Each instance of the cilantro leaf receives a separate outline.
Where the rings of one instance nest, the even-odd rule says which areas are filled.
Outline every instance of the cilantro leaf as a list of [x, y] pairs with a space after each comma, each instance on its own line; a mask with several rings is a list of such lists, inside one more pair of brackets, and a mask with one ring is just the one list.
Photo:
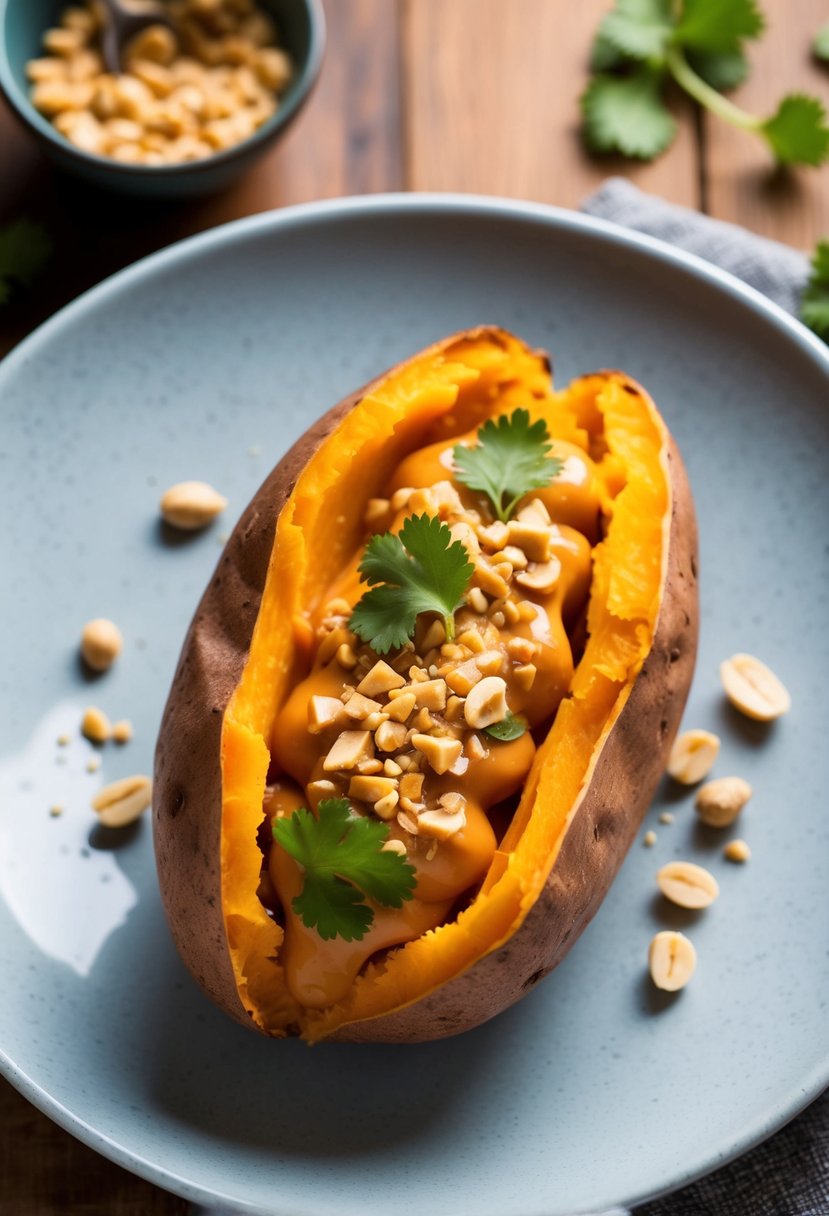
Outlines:
[[674, 27], [671, 0], [617, 0], [616, 8], [604, 18], [599, 28], [599, 35], [604, 41], [630, 59], [654, 61], [662, 57]]
[[380, 655], [399, 648], [414, 634], [417, 615], [426, 612], [437, 612], [443, 617], [448, 639], [454, 637], [454, 613], [461, 604], [474, 570], [463, 545], [452, 538], [449, 528], [435, 517], [424, 515], [406, 518], [398, 536], [388, 532], [371, 538], [358, 568], [361, 579], [373, 586], [356, 605], [349, 626]]
[[829, 241], [823, 239], [818, 244], [812, 259], [812, 271], [801, 300], [800, 319], [819, 336], [829, 342]]
[[802, 94], [790, 94], [782, 100], [776, 113], [761, 125], [760, 130], [770, 145], [779, 163], [820, 166], [829, 156], [829, 134], [824, 107], [818, 99]]
[[333, 798], [320, 801], [317, 818], [306, 807], [295, 810], [290, 819], [273, 819], [274, 841], [304, 868], [303, 889], [291, 905], [307, 928], [315, 928], [322, 939], [329, 940], [339, 936], [347, 941], [362, 940], [373, 922], [374, 912], [363, 900], [364, 895], [384, 906], [399, 908], [412, 897], [416, 883], [415, 870], [401, 855], [381, 848], [390, 833], [387, 824], [370, 818], [354, 816], [347, 798]]
[[813, 42], [813, 52], [816, 57], [825, 61], [829, 61], [829, 21], [818, 30]]
[[641, 69], [626, 77], [618, 77], [602, 74], [595, 76], [581, 98], [585, 139], [591, 150], [601, 153], [619, 152], [627, 156], [647, 160], [656, 157], [670, 145], [676, 132], [676, 123], [662, 100], [659, 78], [648, 69]]
[[728, 52], [739, 49], [742, 40], [757, 38], [764, 29], [765, 21], [754, 0], [684, 0], [681, 18], [676, 29], [676, 41], [686, 48], [700, 51], [717, 53]]
[[470, 488], [487, 494], [499, 519], [507, 521], [517, 503], [529, 490], [549, 485], [562, 469], [562, 461], [547, 454], [551, 451], [550, 437], [545, 422], [540, 419], [531, 425], [529, 411], [518, 408], [510, 415], [488, 420], [477, 432], [477, 443], [473, 448], [459, 443], [452, 449], [456, 480]]
[[742, 50], [736, 49], [731, 51], [721, 52], [691, 52], [688, 56], [688, 61], [694, 71], [711, 87], [720, 91], [727, 91], [737, 87], [747, 79], [749, 70], [748, 60]]
[[621, 52], [615, 44], [606, 37], [601, 26], [596, 34], [592, 45], [590, 57], [590, 69], [592, 73], [608, 72], [622, 67], [628, 62], [628, 58]]
[[17, 289], [30, 287], [41, 271], [51, 254], [52, 246], [45, 229], [41, 226], [23, 217], [0, 229], [0, 305], [8, 304]]
[[485, 728], [485, 733], [500, 741], [509, 742], [521, 737], [526, 731], [525, 722], [508, 711], [503, 719]]

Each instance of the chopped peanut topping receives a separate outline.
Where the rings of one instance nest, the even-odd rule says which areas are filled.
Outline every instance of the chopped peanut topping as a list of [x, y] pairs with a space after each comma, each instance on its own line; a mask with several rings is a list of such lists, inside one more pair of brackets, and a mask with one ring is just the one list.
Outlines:
[[465, 800], [459, 795], [454, 795], [455, 798], [460, 798], [461, 806], [452, 812], [442, 806], [426, 809], [418, 815], [418, 829], [421, 834], [440, 840], [448, 840], [462, 830], [466, 825]]
[[358, 692], [354, 692], [346, 703], [344, 708], [345, 712], [350, 718], [360, 720], [368, 718], [370, 714], [381, 710], [381, 703], [365, 696]]
[[487, 600], [482, 590], [478, 587], [473, 587], [467, 592], [466, 599], [469, 605], [478, 613], [483, 614], [487, 611]]
[[355, 768], [362, 760], [372, 760], [374, 753], [372, 736], [369, 731], [344, 731], [340, 735], [328, 753], [323, 764], [324, 771], [329, 772]]
[[380, 498], [371, 498], [368, 503], [364, 515], [364, 522], [367, 528], [373, 528], [379, 526], [384, 526], [388, 517], [391, 505], [388, 499]]
[[384, 775], [397, 777], [401, 775], [402, 771], [401, 767], [392, 759], [385, 759], [383, 766]]
[[506, 690], [506, 681], [500, 676], [488, 676], [480, 681], [472, 690], [467, 697], [464, 709], [466, 722], [472, 729], [481, 729], [503, 719], [507, 713]]
[[396, 839], [392, 839], [385, 841], [381, 847], [382, 851], [392, 852], [402, 856], [406, 856], [408, 851], [403, 841]]
[[426, 759], [434, 771], [439, 774], [446, 773], [460, 756], [462, 752], [462, 743], [458, 740], [448, 737], [437, 737], [420, 733], [415, 733], [411, 741], [413, 745]]
[[557, 557], [553, 556], [548, 560], [537, 564], [531, 564], [526, 571], [520, 572], [516, 577], [515, 581], [524, 588], [542, 594], [547, 594], [554, 588], [561, 574], [561, 563]]
[[391, 720], [396, 722], [405, 723], [415, 708], [416, 704], [416, 698], [414, 692], [404, 692], [401, 696], [389, 701], [386, 710]]
[[352, 645], [345, 643], [338, 647], [336, 654], [336, 659], [340, 666], [347, 670], [351, 670], [356, 666], [357, 658]]
[[308, 731], [313, 734], [318, 734], [332, 726], [345, 724], [346, 719], [346, 709], [338, 698], [317, 695], [313, 695], [310, 699], [308, 705]]
[[542, 500], [538, 498], [533, 498], [529, 504], [517, 512], [516, 519], [521, 523], [533, 525], [550, 526], [552, 522], [546, 507]]
[[479, 527], [477, 533], [479, 539], [486, 547], [496, 551], [500, 550], [508, 543], [509, 537], [509, 532], [507, 524], [501, 521], [496, 521], [485, 527]]
[[503, 656], [501, 652], [497, 650], [489, 650], [478, 656], [475, 661], [479, 671], [486, 676], [493, 675], [501, 670], [503, 666]]
[[407, 730], [405, 723], [393, 721], [386, 721], [379, 726], [375, 733], [375, 742], [378, 749], [384, 752], [393, 752], [404, 746], [406, 740]]
[[408, 505], [410, 498], [415, 491], [413, 487], [403, 487], [394, 492], [391, 498], [391, 507], [393, 511], [398, 512]]
[[378, 660], [357, 686], [357, 692], [369, 697], [373, 697], [380, 693], [387, 692], [399, 688], [405, 684], [404, 678], [383, 660]]
[[527, 664], [514, 669], [513, 675], [520, 688], [524, 691], [529, 691], [533, 686], [537, 672], [537, 667], [533, 664]]
[[[482, 653], [485, 648], [485, 644], [481, 635], [476, 629], [466, 629], [460, 636], [458, 640], [459, 645], [465, 647], [474, 654]], [[488, 606], [485, 601], [483, 612], [485, 612]]]
[[454, 541], [459, 541], [464, 547], [471, 558], [477, 557], [480, 552], [480, 544], [478, 538], [470, 525], [462, 520], [451, 524], [449, 529]]
[[389, 794], [397, 790], [397, 781], [393, 778], [377, 775], [366, 776], [358, 775], [350, 779], [348, 790], [348, 797], [361, 801], [375, 803], [384, 798]]
[[481, 672], [475, 659], [469, 659], [448, 672], [445, 678], [447, 686], [455, 693], [461, 696], [466, 696], [481, 678]]
[[480, 558], [474, 563], [474, 581], [482, 591], [496, 598], [506, 596], [509, 590], [507, 583], [484, 559]]
[[310, 803], [314, 811], [318, 810], [319, 803], [323, 800], [337, 796], [337, 789], [335, 785], [332, 781], [325, 779], [313, 781], [306, 786], [306, 792]]
[[434, 727], [435, 723], [432, 716], [427, 708], [423, 707], [417, 712], [412, 721], [412, 727], [414, 731], [428, 732]]
[[374, 804], [374, 811], [381, 819], [388, 820], [393, 818], [399, 802], [399, 795], [396, 789], [390, 792]]
[[441, 646], [446, 640], [445, 626], [442, 620], [436, 619], [431, 623], [422, 640], [421, 645], [422, 652], [427, 653], [433, 649]]
[[548, 526], [517, 520], [513, 520], [508, 524], [510, 545], [519, 548], [531, 561], [546, 562], [550, 556], [551, 542], [551, 532]]
[[416, 773], [408, 772], [401, 777], [399, 785], [400, 795], [408, 799], [413, 803], [420, 803], [422, 796], [422, 792], [424, 777], [423, 773]]
[[535, 657], [538, 648], [536, 643], [530, 639], [520, 637], [510, 638], [505, 649], [511, 658], [525, 664]]
[[433, 679], [416, 684], [412, 690], [415, 695], [417, 706], [429, 709], [440, 710], [445, 709], [447, 693], [447, 687], [444, 679]]
[[466, 746], [466, 754], [471, 761], [484, 759], [489, 754], [489, 750], [484, 744], [480, 736], [476, 732], [469, 737]]

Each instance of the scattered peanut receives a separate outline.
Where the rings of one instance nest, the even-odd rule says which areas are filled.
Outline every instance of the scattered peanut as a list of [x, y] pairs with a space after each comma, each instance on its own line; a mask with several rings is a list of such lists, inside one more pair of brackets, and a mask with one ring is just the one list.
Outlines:
[[123, 637], [120, 630], [112, 621], [105, 618], [96, 618], [86, 623], [82, 631], [80, 648], [82, 656], [87, 665], [95, 671], [104, 672], [114, 663], [123, 648]]
[[657, 872], [657, 883], [662, 894], [668, 899], [679, 906], [690, 909], [702, 909], [712, 904], [719, 894], [719, 888], [715, 878], [704, 868], [693, 863], [676, 860], [665, 865]]
[[227, 507], [227, 500], [207, 483], [196, 481], [185, 481], [169, 488], [162, 497], [160, 504], [160, 510], [165, 522], [178, 529], [192, 531], [205, 527]]
[[53, 804], [49, 809], [50, 816], [55, 818], [59, 817], [63, 814], [65, 809], [64, 805], [60, 804]]
[[650, 975], [656, 987], [664, 991], [674, 992], [683, 988], [693, 976], [696, 966], [696, 951], [691, 941], [681, 933], [673, 931], [661, 931], [654, 936], [649, 946], [648, 961]]
[[101, 789], [92, 800], [92, 808], [98, 813], [100, 822], [106, 827], [117, 828], [126, 826], [138, 819], [151, 803], [152, 789], [151, 780], [145, 776], [133, 776], [118, 780]]
[[723, 777], [711, 781], [702, 786], [696, 795], [695, 807], [699, 817], [706, 825], [719, 828], [730, 826], [751, 797], [753, 788], [740, 777]]
[[656, 832], [651, 829], [646, 832], [643, 837], [643, 845], [648, 848], [652, 847], [656, 844], [657, 838]]
[[404, 857], [407, 856], [407, 849], [403, 841], [396, 839], [390, 839], [385, 841], [381, 847], [382, 851], [392, 852]]
[[81, 733], [89, 740], [96, 743], [104, 743], [112, 737], [112, 724], [104, 712], [95, 706], [90, 706], [84, 712], [81, 723]]
[[672, 778], [682, 784], [691, 785], [703, 780], [712, 768], [720, 749], [720, 739], [714, 734], [705, 730], [696, 729], [683, 732], [676, 738], [670, 752], [667, 767], [667, 771]]
[[757, 658], [749, 654], [739, 653], [724, 661], [720, 667], [721, 680], [727, 697], [733, 706], [743, 714], [757, 721], [771, 721], [788, 712], [791, 706], [790, 694], [773, 672]]
[[130, 741], [133, 736], [133, 727], [129, 720], [124, 719], [118, 721], [113, 725], [112, 732], [112, 737], [115, 742], [122, 745]]
[[734, 863], [742, 864], [748, 862], [751, 857], [751, 851], [749, 846], [743, 839], [736, 839], [731, 841], [724, 847], [723, 854], [726, 859]]

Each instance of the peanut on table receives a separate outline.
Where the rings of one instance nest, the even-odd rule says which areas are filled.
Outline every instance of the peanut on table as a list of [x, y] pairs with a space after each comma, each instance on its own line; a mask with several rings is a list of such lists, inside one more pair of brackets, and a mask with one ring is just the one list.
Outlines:
[[157, 166], [201, 159], [245, 140], [277, 110], [279, 96], [289, 83], [294, 68], [288, 54], [277, 46], [277, 30], [271, 18], [250, 0], [168, 0], [167, 10], [173, 29], [160, 24], [146, 27], [128, 44], [123, 59], [126, 70], [116, 75], [105, 71], [99, 43], [103, 16], [95, 0], [64, 10], [58, 26], [45, 32], [43, 40], [45, 55], [27, 63], [32, 102], [63, 136], [81, 150], [128, 163]]

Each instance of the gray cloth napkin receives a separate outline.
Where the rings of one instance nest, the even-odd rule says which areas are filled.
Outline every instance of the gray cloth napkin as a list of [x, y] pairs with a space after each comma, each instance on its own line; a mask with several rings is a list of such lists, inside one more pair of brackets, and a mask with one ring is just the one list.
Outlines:
[[[731, 1164], [674, 1194], [635, 1209], [638, 1216], [829, 1216], [829, 1090], [808, 1109], [769, 1140]], [[796, 316], [809, 269], [806, 255], [731, 224], [716, 220], [641, 192], [624, 179], [612, 178], [581, 204], [585, 212], [660, 239], [703, 258], [732, 273]]]

